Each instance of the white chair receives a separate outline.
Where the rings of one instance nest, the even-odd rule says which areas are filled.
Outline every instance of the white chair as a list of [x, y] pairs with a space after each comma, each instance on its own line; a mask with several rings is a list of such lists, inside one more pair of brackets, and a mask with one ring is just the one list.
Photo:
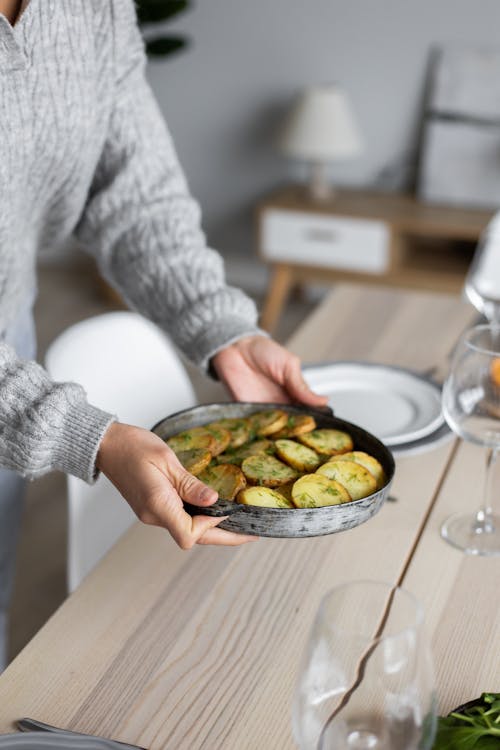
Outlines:
[[[149, 429], [164, 416], [196, 404], [195, 393], [185, 369], [168, 338], [154, 325], [137, 314], [129, 312], [113, 312], [88, 319], [65, 330], [49, 347], [45, 361], [46, 367], [52, 378], [59, 382], [72, 381], [81, 384], [85, 389], [90, 403], [114, 414], [122, 421]], [[67, 476], [69, 518], [67, 576], [69, 591], [73, 591], [101, 558], [132, 523], [136, 518], [130, 508], [110, 482], [103, 476], [92, 486], [72, 476]]]

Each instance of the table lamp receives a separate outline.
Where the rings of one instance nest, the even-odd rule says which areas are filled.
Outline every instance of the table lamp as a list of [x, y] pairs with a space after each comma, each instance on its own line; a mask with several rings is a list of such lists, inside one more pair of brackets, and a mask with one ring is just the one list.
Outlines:
[[309, 190], [312, 199], [318, 201], [331, 199], [334, 193], [327, 176], [327, 164], [332, 161], [357, 155], [362, 152], [362, 143], [359, 131], [348, 100], [344, 92], [336, 84], [307, 88], [298, 98], [289, 115], [279, 141], [280, 148], [287, 156], [308, 161], [311, 167]]

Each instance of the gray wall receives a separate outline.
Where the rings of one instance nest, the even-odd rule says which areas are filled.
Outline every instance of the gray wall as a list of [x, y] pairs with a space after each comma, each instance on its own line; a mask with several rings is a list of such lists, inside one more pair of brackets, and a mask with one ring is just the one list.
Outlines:
[[273, 140], [279, 121], [296, 92], [310, 83], [337, 81], [347, 90], [367, 144], [362, 158], [335, 167], [332, 174], [341, 185], [376, 184], [390, 188], [407, 183], [418, 137], [429, 55], [434, 45], [447, 42], [500, 47], [500, 3], [496, 0], [290, 0], [197, 0], [195, 10], [178, 18], [169, 28], [185, 32], [194, 40], [191, 50], [167, 61], [150, 65], [149, 76], [171, 129], [192, 190], [203, 206], [205, 227], [211, 242], [226, 254], [236, 250], [252, 252], [252, 210], [257, 198], [283, 180], [301, 173], [301, 167], [292, 167], [274, 151]]

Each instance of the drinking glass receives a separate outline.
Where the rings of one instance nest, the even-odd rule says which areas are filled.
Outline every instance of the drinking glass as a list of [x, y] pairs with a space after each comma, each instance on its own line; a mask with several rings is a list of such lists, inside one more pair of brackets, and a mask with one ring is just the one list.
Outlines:
[[500, 448], [500, 324], [478, 325], [463, 334], [455, 350], [449, 374], [443, 389], [443, 413], [451, 429], [460, 437], [487, 449], [486, 470], [483, 494], [483, 506], [474, 514], [454, 515], [445, 522], [441, 530], [443, 538], [466, 553], [480, 555], [500, 555], [500, 515], [493, 508], [495, 493], [493, 478], [496, 459]]
[[325, 596], [318, 611], [304, 656], [295, 691], [292, 715], [294, 739], [301, 750], [427, 750], [432, 746], [435, 730], [434, 678], [429, 645], [424, 631], [422, 608], [413, 596], [401, 588], [385, 583], [370, 581], [359, 581], [338, 586]]

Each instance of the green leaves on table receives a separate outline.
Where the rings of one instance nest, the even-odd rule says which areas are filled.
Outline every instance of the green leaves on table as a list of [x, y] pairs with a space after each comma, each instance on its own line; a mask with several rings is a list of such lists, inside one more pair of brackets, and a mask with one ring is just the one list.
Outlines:
[[479, 699], [472, 701], [460, 707], [445, 717], [439, 717], [435, 742], [432, 750], [500, 750], [500, 693], [483, 693]]

